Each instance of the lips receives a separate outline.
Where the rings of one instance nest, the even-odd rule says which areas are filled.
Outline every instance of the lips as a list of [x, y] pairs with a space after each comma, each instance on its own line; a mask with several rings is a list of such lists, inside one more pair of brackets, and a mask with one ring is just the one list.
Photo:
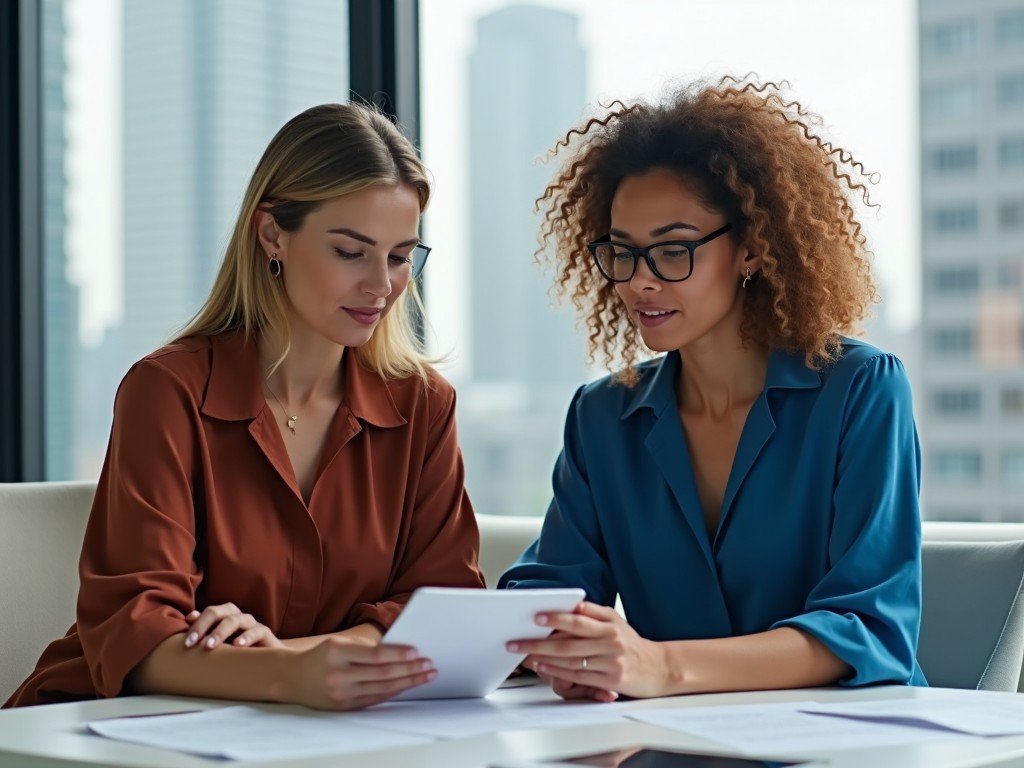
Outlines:
[[637, 316], [640, 323], [645, 327], [655, 327], [665, 323], [678, 314], [678, 310], [669, 309], [660, 307], [648, 306], [636, 308]]
[[344, 308], [345, 311], [358, 322], [365, 325], [371, 325], [376, 322], [381, 317], [383, 309], [381, 308], [363, 307], [365, 308]]

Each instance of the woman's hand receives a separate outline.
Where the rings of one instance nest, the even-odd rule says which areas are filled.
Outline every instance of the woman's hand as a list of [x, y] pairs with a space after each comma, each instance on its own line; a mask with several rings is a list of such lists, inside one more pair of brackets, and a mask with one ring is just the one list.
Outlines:
[[538, 615], [536, 623], [553, 628], [556, 632], [547, 639], [514, 641], [508, 645], [508, 651], [529, 654], [523, 664], [534, 669], [562, 698], [590, 698], [605, 702], [612, 701], [621, 693], [635, 698], [661, 696], [666, 689], [670, 671], [667, 656], [661, 644], [641, 638], [617, 612], [610, 608], [584, 602], [572, 613], [547, 613]]
[[193, 647], [200, 644], [206, 649], [214, 649], [234, 636], [232, 645], [240, 647], [283, 647], [282, 643], [269, 628], [259, 622], [250, 614], [244, 613], [232, 603], [206, 607], [202, 612], [193, 611], [184, 618], [191, 626], [185, 640], [186, 647]]
[[336, 710], [354, 710], [380, 703], [406, 690], [434, 680], [437, 674], [431, 661], [420, 657], [418, 651], [407, 646], [387, 645], [368, 646], [333, 637], [308, 650], [294, 651], [294, 661], [290, 659], [280, 700], [319, 709]]

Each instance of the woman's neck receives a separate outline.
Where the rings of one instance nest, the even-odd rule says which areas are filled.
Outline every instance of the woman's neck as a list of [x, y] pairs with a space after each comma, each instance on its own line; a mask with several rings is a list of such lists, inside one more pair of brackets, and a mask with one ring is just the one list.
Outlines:
[[[342, 388], [341, 363], [345, 348], [316, 333], [292, 325], [292, 337], [288, 354], [266, 381], [273, 394], [291, 406], [299, 407], [317, 399], [340, 396]], [[260, 369], [265, 372], [278, 360], [283, 350], [283, 344], [264, 334], [259, 341]]]
[[764, 347], [751, 343], [744, 346], [738, 331], [730, 334], [710, 334], [680, 350], [682, 362], [676, 389], [678, 403], [681, 410], [688, 413], [705, 415], [711, 418], [725, 417], [734, 407], [747, 407], [760, 395], [765, 383], [769, 354]]

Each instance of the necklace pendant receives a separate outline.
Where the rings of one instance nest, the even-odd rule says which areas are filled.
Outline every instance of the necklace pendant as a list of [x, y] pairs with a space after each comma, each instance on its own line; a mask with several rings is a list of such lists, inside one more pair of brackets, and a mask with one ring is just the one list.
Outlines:
[[292, 434], [296, 434], [295, 426], [294, 426], [297, 419], [297, 415], [292, 415], [287, 418], [286, 426], [290, 430]]

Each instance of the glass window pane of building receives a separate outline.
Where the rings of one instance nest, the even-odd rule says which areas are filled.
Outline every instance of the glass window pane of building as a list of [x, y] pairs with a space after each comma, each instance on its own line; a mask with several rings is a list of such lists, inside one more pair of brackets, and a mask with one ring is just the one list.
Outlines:
[[163, 344], [197, 309], [209, 290], [247, 181], [267, 141], [288, 118], [312, 104], [348, 100], [347, 0], [210, 0], [183, 2], [148, 0], [43, 0], [42, 69], [44, 75], [46, 334], [46, 472], [49, 479], [96, 477], [103, 458], [117, 383], [132, 362]]
[[977, 170], [978, 160], [977, 146], [973, 144], [958, 144], [937, 147], [930, 151], [929, 158], [929, 166], [937, 172], [947, 172], [945, 173], [972, 171]]
[[1018, 109], [1024, 107], [1024, 73], [1015, 73], [1013, 74], [1000, 77], [997, 84], [997, 103], [1001, 108], [1014, 109]]
[[926, 26], [922, 31], [921, 40], [922, 54], [926, 57], [934, 57], [938, 58], [970, 55], [975, 52], [977, 45], [977, 25], [973, 18], [939, 22]]
[[962, 119], [974, 117], [980, 101], [980, 88], [975, 80], [963, 80], [961, 81], [943, 81], [925, 86], [922, 101], [922, 112], [926, 118], [934, 120], [943, 120]]
[[1002, 170], [1012, 170], [1024, 168], [1024, 136], [1002, 139], [999, 141], [998, 156], [998, 161]]
[[997, 44], [1001, 47], [1007, 47], [1015, 45], [1024, 45], [1024, 9], [1010, 8], [996, 13], [995, 23]]

